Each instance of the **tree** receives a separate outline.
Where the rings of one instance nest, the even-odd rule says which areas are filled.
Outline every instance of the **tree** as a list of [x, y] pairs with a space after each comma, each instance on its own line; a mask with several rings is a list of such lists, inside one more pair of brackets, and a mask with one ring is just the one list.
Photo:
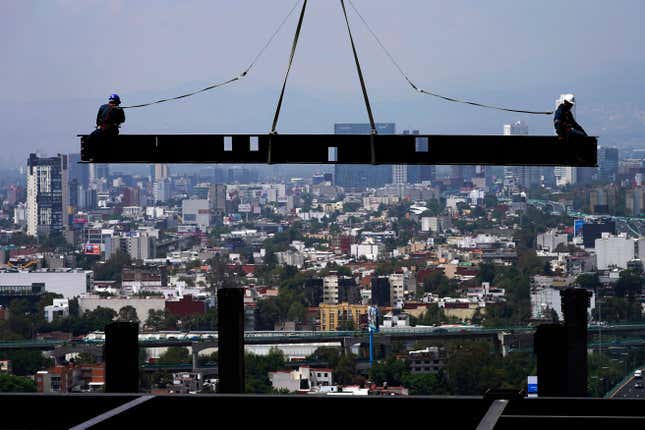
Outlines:
[[119, 250], [103, 263], [102, 264], [98, 263], [94, 265], [94, 278], [98, 280], [113, 280], [121, 283], [121, 275], [123, 268], [132, 264], [131, 256]]
[[160, 364], [187, 364], [193, 362], [187, 347], [169, 347], [166, 352], [162, 354], [159, 358], [157, 362]]
[[356, 362], [355, 357], [351, 354], [344, 354], [340, 359], [336, 365], [333, 369], [333, 373], [334, 383], [340, 385], [350, 385], [354, 383], [356, 372]]
[[121, 308], [118, 313], [118, 321], [127, 322], [139, 322], [139, 318], [138, 318], [136, 309], [132, 305], [128, 305]]
[[440, 395], [449, 394], [446, 382], [442, 375], [430, 373], [420, 374], [408, 374], [404, 375], [402, 379], [403, 385], [409, 389], [409, 395]]
[[444, 311], [435, 303], [433, 303], [428, 306], [426, 311], [423, 315], [423, 317], [418, 320], [418, 325], [427, 325], [432, 326], [441, 324], [447, 320]]
[[592, 289], [597, 288], [600, 284], [599, 278], [597, 273], [583, 273], [576, 278], [576, 282], [581, 288]]
[[37, 371], [53, 366], [53, 359], [45, 357], [42, 352], [33, 350], [6, 350], [4, 351], [0, 351], [0, 360], [11, 360], [14, 374], [20, 376], [33, 376]]
[[386, 381], [389, 386], [401, 386], [403, 380], [409, 373], [406, 362], [403, 360], [396, 359], [394, 356], [387, 359], [379, 361], [373, 364], [369, 371], [369, 380], [378, 385], [383, 385]]
[[641, 276], [636, 274], [629, 270], [625, 270], [620, 272], [619, 279], [615, 287], [615, 292], [618, 297], [623, 297], [627, 296], [631, 298], [635, 297], [640, 295], [642, 290], [643, 280]]
[[498, 203], [498, 200], [494, 193], [486, 193], [484, 199], [484, 203], [485, 207], [491, 209], [496, 207]]
[[95, 364], [98, 362], [97, 357], [94, 356], [94, 355], [87, 352], [82, 352], [78, 354], [78, 356], [73, 361], [77, 364]]
[[283, 353], [278, 348], [272, 348], [267, 356], [261, 356], [250, 353], [245, 353], [245, 392], [250, 393], [271, 393], [273, 389], [267, 373], [282, 369], [285, 365], [285, 361]]
[[7, 374], [0, 374], [0, 392], [10, 393], [21, 392], [36, 392], [36, 386], [34, 381], [27, 377], [11, 375]]
[[491, 263], [483, 263], [483, 262], [479, 264], [479, 271], [477, 277], [478, 283], [487, 282], [492, 283], [496, 276], [496, 272], [495, 265]]

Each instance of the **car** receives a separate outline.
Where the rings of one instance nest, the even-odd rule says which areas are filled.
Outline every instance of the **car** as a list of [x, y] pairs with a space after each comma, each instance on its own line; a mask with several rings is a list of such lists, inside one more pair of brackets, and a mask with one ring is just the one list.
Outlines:
[[634, 374], [634, 378], [641, 379], [642, 377], [642, 373], [641, 369], [636, 369], [638, 370], [635, 370]]
[[641, 383], [637, 383], [635, 384], [634, 384], [633, 388], [636, 389], [643, 389], [643, 384]]

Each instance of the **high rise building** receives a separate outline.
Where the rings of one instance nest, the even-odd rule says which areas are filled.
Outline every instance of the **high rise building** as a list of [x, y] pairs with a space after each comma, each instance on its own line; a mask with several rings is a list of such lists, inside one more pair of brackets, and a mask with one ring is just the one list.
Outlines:
[[554, 174], [556, 178], [556, 185], [560, 186], [577, 184], [577, 169], [574, 167], [556, 166], [554, 169]]
[[599, 177], [603, 180], [607, 180], [614, 181], [618, 172], [619, 156], [619, 152], [618, 148], [612, 147], [599, 147], [598, 150]]
[[[532, 186], [539, 185], [541, 181], [541, 170], [539, 167], [523, 166], [506, 166], [504, 169], [504, 173], [505, 181], [508, 183], [512, 182], [515, 186], [525, 189], [531, 188]], [[521, 121], [516, 122], [511, 124], [505, 124], [503, 130], [503, 135], [529, 135], [527, 124]]]
[[[412, 184], [416, 183], [420, 183], [424, 181], [434, 181], [436, 178], [436, 165], [407, 165], [407, 182]], [[402, 135], [419, 135], [419, 130], [403, 130]]]
[[626, 207], [627, 215], [630, 216], [638, 217], [645, 213], [645, 187], [640, 186], [630, 190], [627, 190], [626, 195]]
[[109, 179], [109, 164], [99, 164], [95, 163], [89, 165], [89, 183], [93, 183], [97, 182], [102, 179]]
[[[335, 184], [342, 187], [347, 191], [359, 191], [369, 187], [380, 187], [392, 182], [392, 165], [353, 165], [335, 164]], [[334, 125], [334, 134], [370, 134], [371, 130], [370, 125], [366, 123], [338, 123]], [[395, 123], [377, 123], [376, 127], [378, 134], [395, 134]]]
[[67, 155], [58, 154], [56, 157], [42, 158], [33, 153], [28, 157], [27, 184], [27, 234], [31, 236], [46, 235], [55, 232], [63, 233], [69, 225], [68, 220], [69, 210], [68, 160]]
[[75, 180], [77, 181], [77, 185], [81, 186], [86, 189], [89, 185], [90, 165], [91, 164], [81, 163], [80, 164], [81, 158], [79, 153], [68, 153], [69, 173], [69, 178], [70, 184]]
[[167, 164], [155, 164], [151, 167], [152, 179], [153, 181], [157, 181], [164, 180], [169, 178], [169, 169]]
[[224, 214], [226, 211], [226, 196], [227, 192], [225, 184], [211, 184], [208, 189], [207, 197], [210, 203], [211, 211], [212, 209], [213, 214]]
[[159, 202], [163, 202], [167, 201], [170, 197], [171, 192], [170, 188], [170, 181], [167, 179], [161, 180], [153, 182], [153, 197], [154, 203]]
[[610, 184], [606, 186], [593, 188], [589, 193], [590, 213], [593, 214], [610, 214], [615, 212], [616, 204], [616, 187]]

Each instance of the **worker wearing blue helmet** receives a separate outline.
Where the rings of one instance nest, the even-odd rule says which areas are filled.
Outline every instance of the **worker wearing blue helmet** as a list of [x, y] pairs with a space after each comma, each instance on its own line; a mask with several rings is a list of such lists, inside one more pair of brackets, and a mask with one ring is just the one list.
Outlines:
[[125, 115], [123, 109], [119, 107], [121, 101], [118, 94], [112, 94], [109, 98], [108, 103], [101, 106], [97, 114], [96, 125], [102, 135], [110, 135], [115, 136], [119, 134], [119, 128], [122, 123], [125, 122]]

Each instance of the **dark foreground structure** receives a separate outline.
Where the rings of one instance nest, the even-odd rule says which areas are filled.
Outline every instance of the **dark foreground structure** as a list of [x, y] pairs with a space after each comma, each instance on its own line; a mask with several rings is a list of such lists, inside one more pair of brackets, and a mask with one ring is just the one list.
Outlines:
[[572, 429], [628, 429], [645, 428], [645, 414], [642, 401], [627, 399], [548, 398], [497, 400], [475, 397], [325, 397], [302, 395], [297, 396], [173, 395], [164, 396], [93, 394], [42, 395], [28, 394], [0, 394], [2, 409], [1, 429], [126, 429], [143, 428], [166, 429], [191, 428], [214, 428], [225, 423], [234, 423], [245, 428], [269, 428], [277, 425], [298, 428], [333, 428], [339, 424], [375, 428], [425, 427], [459, 429], [558, 429], [566, 427]]
[[463, 164], [482, 165], [510, 165], [595, 167], [597, 163], [597, 137], [582, 137], [570, 141], [554, 136], [447, 135], [406, 135], [274, 134], [207, 134], [167, 135], [122, 135], [91, 141], [87, 135], [81, 135], [81, 160], [85, 162], [108, 163], [212, 163], [331, 164], [424, 164], [447, 165]]

